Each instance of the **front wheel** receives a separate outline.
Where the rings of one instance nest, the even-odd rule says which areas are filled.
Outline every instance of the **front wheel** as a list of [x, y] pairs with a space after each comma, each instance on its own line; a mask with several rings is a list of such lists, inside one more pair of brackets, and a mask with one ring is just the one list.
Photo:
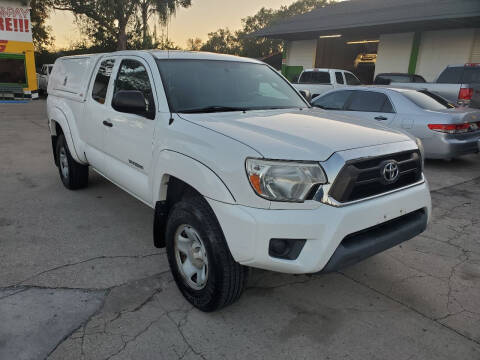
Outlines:
[[219, 224], [211, 208], [204, 198], [196, 193], [183, 199], [173, 206], [167, 223], [166, 236], [167, 254], [171, 270], [178, 287], [186, 299], [197, 308], [206, 312], [214, 311], [231, 304], [239, 299], [245, 287], [248, 274], [247, 268], [235, 262], [229, 250]]
[[71, 190], [75, 190], [83, 188], [88, 185], [88, 166], [76, 162], [72, 157], [65, 138], [63, 134], [58, 136], [56, 147], [56, 153], [60, 177], [65, 187]]

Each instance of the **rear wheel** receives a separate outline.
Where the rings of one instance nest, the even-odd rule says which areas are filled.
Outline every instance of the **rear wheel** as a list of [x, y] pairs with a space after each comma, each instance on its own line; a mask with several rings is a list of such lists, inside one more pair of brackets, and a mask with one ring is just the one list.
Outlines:
[[178, 287], [186, 299], [198, 309], [208, 312], [217, 310], [238, 300], [244, 290], [249, 269], [235, 262], [227, 246], [223, 233], [213, 212], [206, 200], [198, 194], [191, 194], [173, 206], [167, 223], [166, 236], [167, 254], [171, 270]]
[[74, 160], [70, 152], [64, 136], [63, 134], [58, 136], [56, 148], [56, 152], [60, 177], [65, 187], [71, 190], [75, 190], [85, 188], [88, 184], [88, 166], [79, 163]]

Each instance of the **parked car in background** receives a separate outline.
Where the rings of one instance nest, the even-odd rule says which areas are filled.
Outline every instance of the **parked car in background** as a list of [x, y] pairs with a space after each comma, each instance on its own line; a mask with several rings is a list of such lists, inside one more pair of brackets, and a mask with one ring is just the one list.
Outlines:
[[476, 108], [480, 108], [480, 63], [468, 63], [470, 64], [448, 66], [433, 83], [396, 83], [392, 86], [404, 88], [425, 89], [432, 93], [439, 95], [452, 103], [459, 105], [464, 105]]
[[[271, 67], [257, 60], [209, 53], [174, 51], [126, 51], [113, 53], [61, 58], [56, 61], [50, 81], [47, 108], [54, 160], [61, 180], [66, 188], [76, 190], [87, 186], [90, 167], [155, 210], [153, 232], [154, 246], [165, 247], [171, 270], [178, 287], [187, 300], [202, 311], [213, 311], [237, 301], [246, 285], [249, 267], [296, 274], [336, 271], [410, 239], [425, 230], [431, 210], [430, 194], [423, 172], [422, 153], [418, 143], [402, 133], [376, 124], [362, 125], [311, 107], [286, 80]], [[408, 173], [400, 170], [405, 162], [410, 167]]]
[[398, 73], [381, 73], [376, 76], [373, 83], [376, 85], [389, 85], [393, 83], [426, 83], [426, 80], [421, 76], [416, 74]]
[[338, 113], [351, 115], [361, 123], [376, 121], [389, 127], [401, 129], [422, 140], [427, 158], [450, 159], [463, 155], [479, 152], [477, 144], [480, 137], [480, 111], [462, 107], [455, 107], [446, 100], [426, 90], [418, 90], [374, 87], [346, 87], [348, 88], [334, 90], [312, 100], [313, 106]]
[[37, 72], [38, 89], [40, 93], [44, 94], [47, 92], [49, 79], [51, 73], [54, 65], [52, 64], [46, 64], [41, 67], [41, 68], [38, 74]]
[[307, 69], [302, 72], [299, 77], [298, 82], [292, 85], [299, 91], [309, 91], [312, 97], [313, 98], [335, 88], [351, 85], [361, 85], [360, 80], [352, 73], [348, 71], [336, 69], [324, 69], [317, 68], [313, 69]]

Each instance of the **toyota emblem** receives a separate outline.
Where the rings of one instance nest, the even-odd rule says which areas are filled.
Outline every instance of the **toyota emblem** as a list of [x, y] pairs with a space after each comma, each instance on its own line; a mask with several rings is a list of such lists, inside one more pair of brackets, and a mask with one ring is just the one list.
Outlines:
[[389, 161], [384, 165], [383, 170], [383, 175], [385, 182], [390, 184], [395, 182], [398, 180], [400, 172], [399, 169], [398, 165], [396, 161]]

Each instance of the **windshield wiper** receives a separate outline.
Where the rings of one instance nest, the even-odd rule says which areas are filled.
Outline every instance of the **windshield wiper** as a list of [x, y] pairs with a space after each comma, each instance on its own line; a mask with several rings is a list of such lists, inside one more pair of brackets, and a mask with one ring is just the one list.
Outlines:
[[206, 106], [206, 107], [187, 109], [176, 111], [179, 113], [205, 113], [224, 112], [245, 111], [250, 110], [249, 108], [241, 107], [216, 106]]

